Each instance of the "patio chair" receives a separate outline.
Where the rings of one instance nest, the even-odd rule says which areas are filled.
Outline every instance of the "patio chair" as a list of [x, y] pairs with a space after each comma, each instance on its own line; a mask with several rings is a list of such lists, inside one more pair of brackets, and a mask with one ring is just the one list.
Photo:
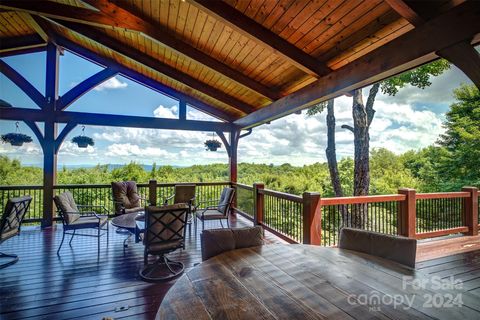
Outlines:
[[[227, 227], [230, 227], [229, 220], [230, 209], [231, 209], [233, 202], [235, 193], [235, 189], [226, 187], [222, 191], [220, 199], [216, 200], [212, 200], [201, 202], [198, 205], [195, 209], [196, 212], [195, 215], [202, 223], [202, 232], [204, 228], [205, 221], [210, 220], [220, 220], [221, 227], [223, 228], [222, 220], [225, 219], [227, 223]], [[210, 203], [218, 203], [212, 206], [207, 206], [206, 208], [200, 209], [198, 207], [203, 204], [207, 204]], [[196, 218], [195, 221], [195, 231], [197, 230], [196, 225]]]
[[[73, 195], [69, 191], [59, 194], [54, 197], [54, 201], [60, 214], [63, 226], [63, 233], [61, 242], [56, 254], [58, 255], [63, 244], [66, 233], [72, 236], [69, 242], [70, 247], [75, 235], [97, 237], [98, 255], [100, 252], [100, 237], [106, 233], [107, 237], [107, 247], [108, 245], [109, 233], [108, 222], [108, 212], [105, 207], [94, 205], [77, 205], [74, 200]], [[76, 231], [82, 229], [97, 229], [97, 234], [76, 234]], [[100, 215], [93, 211], [81, 211], [85, 209], [94, 209], [103, 211], [104, 215]], [[102, 233], [101, 231], [107, 231]]]
[[145, 201], [147, 200], [139, 195], [137, 189], [137, 185], [135, 181], [123, 181], [121, 182], [111, 182], [114, 207], [114, 214], [118, 216], [122, 214], [144, 211], [144, 204], [142, 204], [142, 200]]
[[[19, 234], [22, 222], [32, 200], [31, 196], [21, 196], [23, 197], [12, 198], [8, 200], [3, 214], [0, 223], [0, 244], [9, 239]], [[11, 265], [15, 263], [19, 260], [18, 256], [14, 254], [8, 254], [0, 252], [0, 259], [8, 258], [8, 261], [4, 263], [0, 264], [0, 269], [4, 268]]]
[[201, 239], [202, 262], [222, 253], [225, 252], [237, 249], [259, 246], [263, 245], [263, 229], [259, 225], [254, 227], [226, 229], [212, 229], [203, 231], [200, 237]]
[[340, 231], [339, 248], [351, 250], [364, 253], [394, 261], [414, 269], [416, 260], [416, 256], [417, 240], [399, 236], [395, 236], [369, 231], [360, 229], [346, 228], [342, 228]]
[[195, 192], [196, 186], [193, 184], [183, 184], [179, 185], [175, 185], [174, 188], [174, 194], [173, 194], [165, 199], [164, 204], [168, 205], [173, 198], [173, 204], [185, 203], [189, 206], [187, 222], [189, 226], [189, 231], [191, 230], [192, 216], [194, 212], [195, 206]]
[[[184, 271], [184, 265], [180, 262], [170, 260], [166, 255], [178, 249], [185, 249], [185, 235], [188, 209], [188, 205], [183, 203], [159, 207], [153, 206], [146, 207], [145, 220], [145, 231], [143, 235], [144, 249], [144, 267], [139, 273], [141, 278], [146, 281], [151, 282], [168, 280], [178, 276]], [[154, 255], [159, 257], [152, 265], [148, 263], [149, 255]]]

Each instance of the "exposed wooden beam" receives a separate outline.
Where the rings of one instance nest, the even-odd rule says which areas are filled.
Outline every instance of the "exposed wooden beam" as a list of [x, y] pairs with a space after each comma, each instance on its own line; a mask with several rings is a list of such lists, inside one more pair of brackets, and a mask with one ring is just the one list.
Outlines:
[[455, 44], [447, 48], [437, 51], [438, 55], [444, 58], [452, 63], [460, 69], [473, 81], [476, 86], [480, 89], [480, 54], [470, 43], [470, 41], [466, 41]]
[[[32, 53], [36, 53], [45, 51], [46, 47], [46, 44], [44, 44], [44, 45], [36, 47], [26, 48], [21, 49], [17, 49], [9, 51], [0, 52], [0, 57], [5, 57], [19, 55]], [[0, 41], [1, 43], [1, 39]]]
[[224, 132], [232, 130], [235, 127], [229, 123], [191, 120], [167, 119], [162, 118], [131, 116], [91, 113], [63, 111], [56, 111], [51, 115], [43, 110], [39, 110], [13, 107], [14, 108], [4, 108], [0, 114], [0, 119], [9, 120], [42, 122], [51, 119], [56, 123], [71, 123], [87, 125], [100, 126], [143, 128], [175, 130], [202, 131], [220, 131]]
[[138, 50], [121, 43], [116, 39], [109, 36], [97, 29], [84, 25], [61, 21], [56, 21], [61, 25], [82, 35], [114, 51], [162, 74], [174, 80], [182, 83], [196, 90], [245, 113], [249, 113], [255, 111], [254, 107], [207, 84], [162, 62]]
[[44, 108], [46, 104], [46, 100], [44, 96], [29, 82], [20, 74], [6, 63], [2, 60], [0, 60], [0, 72], [2, 73], [9, 79], [14, 83], [36, 104], [41, 108]]
[[400, 16], [404, 18], [408, 21], [414, 26], [416, 27], [424, 24], [425, 20], [420, 16], [407, 4], [402, 0], [385, 0], [390, 6], [393, 10], [397, 12]]
[[44, 146], [44, 137], [41, 131], [36, 122], [27, 120], [23, 122], [30, 128], [37, 138], [43, 149]]
[[180, 100], [179, 103], [179, 119], [181, 120], [185, 120], [187, 117], [187, 105], [186, 101], [182, 100]]
[[82, 96], [100, 84], [104, 82], [118, 74], [118, 70], [111, 68], [105, 68], [104, 70], [100, 71], [81, 82], [60, 97], [57, 105], [57, 109], [64, 110], [70, 105]]
[[[47, 1], [28, 1], [24, 2], [10, 1], [5, 1], [0, 4], [0, 7], [15, 9], [32, 14], [36, 14], [51, 18], [56, 19], [109, 28], [118, 28], [125, 29], [141, 33], [151, 39], [225, 76], [241, 85], [262, 95], [272, 100], [280, 98], [279, 93], [250, 78], [242, 73], [211, 57], [207, 54], [184, 42], [172, 36], [170, 31], [158, 23], [155, 23], [133, 12], [133, 9], [129, 7], [127, 3], [121, 2], [117, 3], [101, 0], [86, 1], [92, 6], [98, 8], [101, 12], [91, 10], [82, 8], [77, 8]], [[39, 32], [42, 30], [41, 25], [36, 24], [32, 19], [32, 28], [34, 23]]]
[[16, 37], [0, 38], [0, 53], [11, 51], [17, 51], [23, 49], [29, 49], [33, 48], [44, 47], [46, 44], [40, 36], [36, 34], [31, 35]]
[[[471, 41], [464, 41], [441, 50], [437, 52], [437, 54], [452, 63], [464, 72], [474, 83], [480, 90], [480, 54], [475, 50], [471, 44]], [[416, 27], [423, 25], [426, 21], [407, 4], [402, 0], [386, 0], [394, 10]]]
[[427, 22], [423, 25], [414, 29], [379, 48], [307, 86], [302, 89], [234, 122], [242, 128], [249, 128], [273, 120], [318, 103], [337, 97], [343, 92], [361, 88], [434, 60], [438, 58], [435, 52], [442, 49], [447, 48], [459, 42], [471, 40], [480, 30], [480, 10], [476, 2], [467, 2], [454, 8], [448, 12]]
[[197, 7], [201, 10], [208, 13], [240, 33], [269, 48], [282, 57], [303, 71], [315, 77], [327, 75], [332, 70], [327, 67], [325, 63], [317, 60], [292, 44], [285, 40], [275, 33], [264, 27], [260, 24], [246, 16], [234, 8], [222, 1], [218, 0], [187, 0], [187, 2]]
[[102, 65], [104, 67], [110, 67], [117, 70], [124, 76], [131, 80], [160, 93], [178, 100], [184, 100], [190, 105], [198, 110], [221, 120], [230, 122], [236, 119], [231, 114], [214, 107], [200, 100], [161, 83], [134, 70], [126, 67], [120, 64], [115, 61], [97, 54], [59, 35], [55, 35], [55, 42], [75, 54], [93, 63]]
[[272, 100], [280, 98], [279, 93], [263, 85], [240, 72], [221, 62], [213, 58], [209, 55], [182, 41], [174, 37], [169, 30], [160, 24], [140, 15], [126, 2], [113, 2], [105, 0], [84, 0], [90, 5], [97, 8], [117, 23], [128, 25], [130, 30], [134, 30], [140, 32], [147, 37], [209, 68], [227, 77], [241, 85], [262, 95]]

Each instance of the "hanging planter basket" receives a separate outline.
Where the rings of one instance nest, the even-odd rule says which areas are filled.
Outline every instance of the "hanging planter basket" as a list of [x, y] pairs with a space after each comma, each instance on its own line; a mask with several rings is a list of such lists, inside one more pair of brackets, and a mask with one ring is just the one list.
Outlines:
[[207, 140], [205, 143], [206, 150], [213, 151], [217, 151], [217, 149], [221, 147], [221, 143], [217, 140], [213, 139], [211, 140]]
[[73, 138], [72, 138], [71, 142], [77, 144], [78, 147], [81, 148], [86, 148], [89, 146], [94, 146], [94, 140], [90, 137], [84, 135], [85, 126], [83, 126], [82, 130], [82, 134]]
[[3, 143], [9, 143], [13, 146], [21, 146], [25, 143], [29, 143], [33, 141], [31, 137], [27, 135], [23, 134], [19, 132], [19, 122], [16, 122], [16, 132], [12, 133], [8, 133], [0, 136]]

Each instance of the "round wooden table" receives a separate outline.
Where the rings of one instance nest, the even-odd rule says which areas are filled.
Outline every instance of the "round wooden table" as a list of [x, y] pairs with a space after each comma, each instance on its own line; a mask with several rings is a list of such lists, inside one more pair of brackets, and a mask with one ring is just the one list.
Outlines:
[[138, 228], [137, 221], [140, 219], [144, 219], [145, 215], [143, 211], [139, 212], [128, 213], [117, 216], [112, 219], [111, 224], [116, 227], [122, 229], [126, 230], [128, 232], [128, 236], [124, 240], [124, 248], [128, 247], [127, 242], [133, 234], [135, 237], [135, 241], [137, 244], [140, 240], [139, 234], [143, 231]]
[[[427, 275], [387, 260], [347, 250], [304, 245], [265, 245], [267, 246], [231, 251], [220, 255], [202, 263], [190, 270], [179, 279], [166, 295], [157, 314], [157, 319], [358, 319], [366, 319], [480, 319], [480, 299], [460, 288], [448, 288], [438, 289]], [[455, 297], [460, 295], [463, 307], [446, 305], [450, 296]], [[439, 298], [429, 304], [430, 297], [442, 297], [444, 304], [439, 306]], [[419, 285], [420, 280], [424, 280], [423, 285]]]

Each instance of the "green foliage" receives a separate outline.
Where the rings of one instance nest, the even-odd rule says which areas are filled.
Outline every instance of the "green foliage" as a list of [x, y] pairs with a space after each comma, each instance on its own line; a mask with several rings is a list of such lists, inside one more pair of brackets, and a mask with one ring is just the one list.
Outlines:
[[407, 85], [410, 85], [418, 88], [423, 89], [431, 85], [430, 78], [441, 74], [450, 68], [449, 62], [443, 59], [441, 59], [425, 65], [424, 65], [410, 71], [405, 72], [397, 76], [382, 81], [380, 87], [382, 92], [392, 96], [397, 94], [399, 90]]

